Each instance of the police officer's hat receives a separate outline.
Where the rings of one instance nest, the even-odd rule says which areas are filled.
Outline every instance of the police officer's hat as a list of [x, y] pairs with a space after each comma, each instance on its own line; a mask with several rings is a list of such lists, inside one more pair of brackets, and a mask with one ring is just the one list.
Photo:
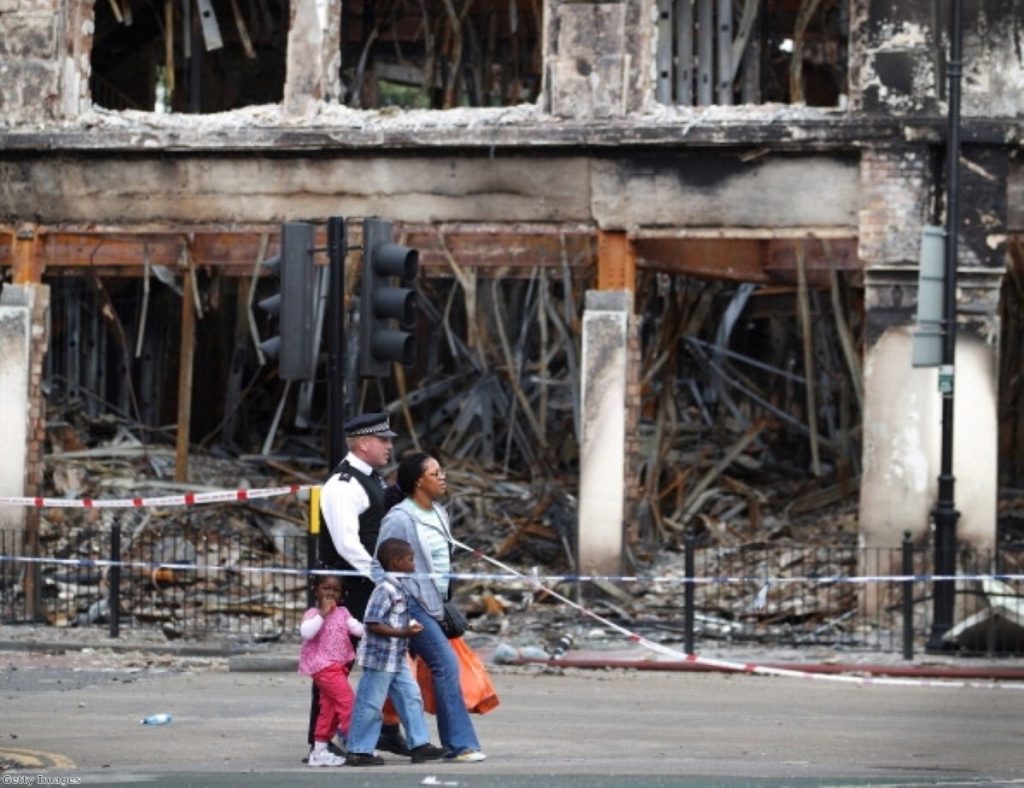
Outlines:
[[353, 437], [369, 435], [385, 438], [392, 438], [398, 435], [390, 429], [388, 415], [383, 412], [361, 414], [352, 418], [343, 425], [347, 437]]

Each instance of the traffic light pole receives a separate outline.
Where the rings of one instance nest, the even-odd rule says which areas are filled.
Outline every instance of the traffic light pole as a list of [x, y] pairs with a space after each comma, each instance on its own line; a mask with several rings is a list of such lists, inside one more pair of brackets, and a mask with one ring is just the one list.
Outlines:
[[[955, 478], [953, 474], [954, 371], [957, 324], [956, 320], [957, 256], [959, 217], [960, 95], [962, 68], [961, 0], [953, 0], [950, 7], [949, 54], [946, 71], [948, 78], [948, 110], [946, 207], [947, 221], [946, 234], [943, 353], [939, 374], [939, 383], [942, 400], [941, 464], [936, 505], [932, 513], [935, 526], [934, 541], [934, 574], [949, 577], [956, 573], [956, 525], [960, 515], [955, 506]], [[930, 652], [946, 651], [945, 633], [952, 627], [955, 603], [955, 580], [934, 581], [932, 629], [925, 649]]]
[[344, 217], [330, 217], [328, 221], [329, 289], [326, 313], [328, 340], [327, 378], [328, 388], [328, 438], [327, 457], [330, 471], [345, 457], [344, 410], [344, 295], [345, 261], [347, 254], [346, 227]]

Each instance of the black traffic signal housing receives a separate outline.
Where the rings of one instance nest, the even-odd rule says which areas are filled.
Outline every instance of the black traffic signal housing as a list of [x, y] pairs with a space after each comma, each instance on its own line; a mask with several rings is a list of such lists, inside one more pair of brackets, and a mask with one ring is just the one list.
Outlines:
[[312, 380], [315, 372], [315, 268], [313, 259], [315, 235], [314, 225], [303, 222], [292, 222], [282, 225], [279, 255], [265, 260], [263, 265], [275, 271], [280, 278], [280, 292], [260, 301], [258, 306], [277, 318], [279, 334], [260, 343], [260, 348], [267, 356], [278, 359], [278, 376], [286, 380]]
[[[386, 377], [390, 372], [391, 362], [397, 362], [410, 367], [416, 361], [415, 337], [405, 329], [412, 329], [416, 319], [416, 292], [409, 287], [395, 286], [395, 278], [402, 283], [412, 282], [418, 271], [418, 250], [394, 243], [394, 229], [390, 222], [376, 218], [366, 218], [363, 224], [363, 248], [360, 311], [360, 374], [364, 377]], [[391, 328], [391, 320], [397, 320], [401, 328]]]

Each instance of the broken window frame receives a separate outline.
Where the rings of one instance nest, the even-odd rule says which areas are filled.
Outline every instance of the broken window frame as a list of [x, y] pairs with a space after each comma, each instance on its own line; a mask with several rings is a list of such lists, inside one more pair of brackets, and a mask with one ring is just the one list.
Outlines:
[[[845, 108], [848, 94], [848, 9], [846, 0], [801, 0], [795, 15], [784, 0], [656, 0], [657, 12], [655, 25], [656, 51], [655, 100], [666, 105], [697, 106], [774, 103], [804, 104]], [[830, 89], [825, 79], [816, 80], [817, 90], [810, 90], [806, 70], [810, 66], [832, 73], [834, 85]]]

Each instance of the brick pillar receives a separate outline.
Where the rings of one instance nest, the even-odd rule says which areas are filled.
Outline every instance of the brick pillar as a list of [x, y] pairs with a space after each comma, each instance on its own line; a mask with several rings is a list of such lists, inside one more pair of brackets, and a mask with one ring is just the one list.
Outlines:
[[29, 418], [28, 427], [28, 439], [26, 449], [25, 496], [37, 496], [41, 494], [44, 474], [44, 453], [46, 434], [46, 404], [42, 386], [43, 368], [49, 340], [48, 334], [50, 294], [48, 285], [30, 285], [32, 292], [30, 311], [30, 349], [28, 391]]
[[[44, 454], [46, 434], [46, 403], [42, 385], [43, 367], [49, 340], [48, 334], [50, 293], [48, 285], [33, 284], [24, 286], [31, 289], [28, 394], [28, 436], [25, 459], [25, 496], [39, 496], [43, 493], [44, 465]], [[33, 566], [26, 574], [24, 583], [27, 613], [30, 619], [39, 621], [42, 611], [39, 566]], [[38, 508], [26, 509], [24, 527], [26, 555], [39, 556], [39, 535], [40, 513]]]
[[861, 200], [858, 213], [859, 256], [867, 267], [906, 265], [916, 265], [921, 230], [926, 221], [928, 210], [929, 189], [931, 185], [929, 149], [922, 147], [868, 148], [862, 153], [860, 165]]
[[[897, 146], [864, 150], [861, 160], [860, 255], [865, 267], [864, 440], [859, 526], [862, 545], [869, 547], [895, 547], [905, 529], [921, 539], [930, 531], [930, 515], [936, 500], [941, 444], [941, 405], [936, 368], [912, 368], [911, 345], [916, 313], [919, 247], [922, 227], [929, 219], [933, 183], [931, 153], [926, 146]], [[973, 171], [962, 167], [961, 214], [966, 220], [960, 235], [957, 296], [959, 305], [954, 424], [954, 475], [956, 479], [956, 505], [961, 514], [957, 537], [985, 550], [994, 546], [996, 522], [997, 460], [997, 351], [992, 337], [999, 336], [995, 321], [1001, 269], [978, 266], [985, 258], [982, 250], [992, 248], [992, 238], [977, 236], [970, 219], [983, 206], [999, 205], [990, 188], [984, 197], [971, 198]], [[1006, 180], [995, 167], [977, 178], [1005, 193]], [[1001, 230], [996, 207], [990, 209], [985, 230], [997, 238]], [[865, 572], [886, 572], [889, 567], [864, 567]]]

